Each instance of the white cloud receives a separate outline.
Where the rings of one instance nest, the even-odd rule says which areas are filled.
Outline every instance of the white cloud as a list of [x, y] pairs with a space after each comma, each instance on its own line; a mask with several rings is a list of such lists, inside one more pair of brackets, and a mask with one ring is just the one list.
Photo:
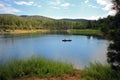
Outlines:
[[97, 19], [108, 17], [105, 15], [100, 15], [96, 16], [92, 16], [88, 17], [83, 17], [83, 19], [94, 20], [99, 20]]
[[65, 9], [73, 5], [71, 4], [68, 2], [67, 2], [60, 0], [55, 0], [48, 3], [52, 6], [50, 7], [52, 7], [56, 9], [64, 8]]
[[92, 5], [87, 5], [90, 7], [95, 8], [99, 8], [99, 7]]
[[70, 3], [64, 3], [60, 5], [64, 7], [69, 7], [70, 5]]
[[114, 15], [115, 13], [115, 11], [111, 11], [107, 14], [95, 16], [85, 17], [80, 17], [83, 19], [93, 20], [97, 20], [101, 18], [105, 18], [109, 15]]
[[114, 10], [110, 10], [112, 11], [109, 11], [107, 15], [109, 15], [114, 16], [117, 12]]
[[116, 13], [116, 11], [114, 10], [110, 11], [109, 10], [108, 14], [100, 15], [96, 16], [86, 17], [83, 19], [93, 20], [97, 20], [101, 18], [105, 18], [109, 15], [114, 16]]
[[42, 7], [42, 6], [37, 4], [33, 4], [34, 7]]
[[111, 10], [111, 9], [113, 5], [111, 2], [110, 4], [108, 4], [103, 8], [102, 9], [107, 11]]
[[23, 1], [14, 1], [15, 4], [20, 5], [29, 5], [30, 6], [34, 4], [34, 2], [32, 1], [27, 2]]
[[54, 8], [57, 8], [61, 6], [61, 1], [60, 0], [56, 0], [54, 1], [52, 3], [52, 0], [49, 4]]
[[6, 13], [13, 13], [22, 12], [20, 10], [12, 7], [12, 6], [1, 3], [0, 4], [0, 11]]
[[0, 7], [3, 7], [4, 5], [0, 3]]
[[111, 0], [96, 0], [97, 2], [98, 3], [102, 5], [106, 5], [108, 1], [109, 2]]
[[88, 3], [89, 1], [90, 0], [85, 0], [84, 3]]
[[98, 4], [103, 5], [105, 7], [101, 9], [105, 10], [111, 10], [112, 6], [112, 1], [110, 0], [96, 0]]
[[23, 5], [36, 7], [43, 7], [41, 5], [32, 1], [27, 2], [25, 1], [14, 1], [15, 4], [19, 5]]
[[92, 16], [86, 19], [90, 20], [97, 20], [101, 17], [99, 16]]
[[116, 11], [114, 10], [112, 10], [112, 5], [113, 7], [112, 0], [96, 0], [97, 3], [105, 7], [101, 9], [109, 12], [106, 14], [106, 16], [111, 15], [115, 15], [116, 13]]
[[93, 20], [97, 20], [101, 18], [105, 18], [109, 15], [113, 16], [117, 13], [116, 12], [115, 10], [112, 10], [107, 13], [107, 14], [95, 16], [92, 16], [88, 18], [88, 17], [84, 19]]

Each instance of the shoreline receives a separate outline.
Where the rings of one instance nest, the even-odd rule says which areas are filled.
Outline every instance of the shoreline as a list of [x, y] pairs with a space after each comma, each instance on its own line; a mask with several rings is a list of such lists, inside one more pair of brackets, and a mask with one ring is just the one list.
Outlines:
[[99, 36], [103, 36], [100, 30], [88, 29], [76, 29], [62, 30], [55, 30], [43, 29], [39, 29], [35, 30], [37, 29], [33, 30], [34, 29], [30, 30], [23, 30], [17, 29], [19, 30], [7, 30], [3, 31], [3, 30], [0, 31], [0, 35], [3, 34], [20, 34], [33, 33], [39, 33], [43, 34], [50, 33], [57, 33], [55, 34], [60, 33], [64, 33], [74, 35], [88, 35]]
[[45, 29], [44, 29], [41, 29], [37, 30], [12, 30], [0, 31], [0, 34], [19, 34], [32, 33], [46, 33], [50, 31]]

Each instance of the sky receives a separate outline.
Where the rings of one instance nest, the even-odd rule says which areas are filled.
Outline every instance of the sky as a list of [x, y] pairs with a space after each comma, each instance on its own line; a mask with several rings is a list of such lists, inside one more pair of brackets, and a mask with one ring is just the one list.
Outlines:
[[37, 15], [44, 16], [56, 19], [68, 18], [75, 19], [86, 19], [93, 20], [101, 18], [106, 17], [109, 15], [114, 15], [115, 13], [115, 11], [111, 9], [112, 5], [111, 0], [0, 0], [0, 14], [7, 14], [24, 15]]

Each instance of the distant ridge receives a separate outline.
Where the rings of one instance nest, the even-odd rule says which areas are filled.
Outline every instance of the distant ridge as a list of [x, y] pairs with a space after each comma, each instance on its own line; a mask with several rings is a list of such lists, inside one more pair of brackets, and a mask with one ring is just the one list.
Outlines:
[[60, 20], [69, 21], [82, 22], [87, 22], [91, 20], [83, 19], [71, 19], [67, 18], [59, 19], [55, 19], [43, 16], [35, 15], [30, 16], [32, 15], [22, 15], [18, 16], [13, 14], [0, 14], [0, 16], [4, 16], [8, 17], [12, 16], [11, 17], [24, 18], [31, 19], [38, 20], [42, 21], [40, 20]]
[[25, 18], [29, 16], [27, 15], [20, 15], [20, 17], [21, 17]]
[[31, 16], [26, 15], [22, 15], [19, 17], [31, 19], [42, 20], [55, 20], [52, 18], [50, 18], [42, 16], [35, 15]]
[[8, 16], [11, 17], [9, 16], [14, 17], [19, 17], [19, 16], [12, 14], [0, 14], [0, 16], [6, 16], [6, 17]]
[[83, 22], [88, 22], [90, 20], [84, 19], [71, 19], [63, 18], [65, 19], [61, 19], [59, 20], [71, 21]]
[[89, 28], [90, 25], [90, 28], [92, 24], [91, 21], [90, 21], [83, 19], [55, 19], [47, 17], [35, 15], [29, 16], [31, 15], [22, 15], [20, 16], [12, 14], [0, 14], [0, 29], [2, 29], [4, 31], [8, 29], [12, 30], [19, 29], [26, 29], [24, 30], [28, 29], [26, 30], [37, 29], [41, 29], [56, 30], [60, 30], [75, 29], [84, 29]]
[[32, 19], [43, 20], [59, 20], [70, 21], [74, 21], [78, 22], [76, 21], [81, 22], [88, 22], [90, 20], [84, 19], [71, 19], [67, 18], [61, 19], [55, 19], [43, 16], [33, 15], [34, 16], [22, 15], [20, 17]]

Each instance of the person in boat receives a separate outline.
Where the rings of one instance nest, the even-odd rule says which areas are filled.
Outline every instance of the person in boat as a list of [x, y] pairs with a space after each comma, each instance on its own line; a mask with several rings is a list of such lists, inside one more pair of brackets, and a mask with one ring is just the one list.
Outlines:
[[61, 41], [73, 41], [70, 39], [64, 39]]

